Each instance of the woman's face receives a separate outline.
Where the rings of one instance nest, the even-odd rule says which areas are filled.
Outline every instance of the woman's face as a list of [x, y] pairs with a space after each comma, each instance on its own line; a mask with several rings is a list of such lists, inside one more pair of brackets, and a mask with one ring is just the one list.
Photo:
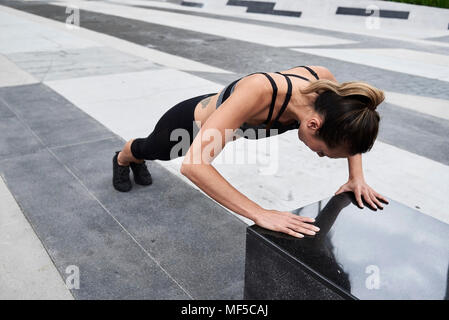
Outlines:
[[317, 131], [320, 127], [322, 123], [322, 119], [318, 116], [319, 117], [313, 117], [305, 122], [301, 122], [300, 126], [298, 130], [298, 136], [300, 140], [320, 157], [326, 156], [330, 158], [346, 158], [350, 156], [349, 154], [343, 146], [341, 146], [334, 148], [329, 148], [324, 141], [317, 136]]

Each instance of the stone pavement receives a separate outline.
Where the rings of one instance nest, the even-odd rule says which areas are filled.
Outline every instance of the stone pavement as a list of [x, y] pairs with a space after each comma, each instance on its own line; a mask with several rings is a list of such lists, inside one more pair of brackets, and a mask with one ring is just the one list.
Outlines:
[[[386, 91], [386, 100], [378, 109], [382, 118], [380, 135], [372, 151], [363, 156], [366, 180], [378, 192], [448, 223], [449, 147], [446, 140], [449, 135], [449, 60], [444, 36], [403, 40], [391, 39], [384, 32], [376, 36], [304, 26], [284, 17], [271, 17], [267, 22], [231, 14], [202, 12], [176, 4], [151, 1], [26, 1], [0, 0], [0, 129], [0, 173], [27, 220], [44, 247], [63, 280], [67, 278], [66, 267], [76, 264], [80, 271], [80, 289], [70, 289], [76, 299], [110, 298], [193, 299], [242, 298], [243, 290], [245, 228], [251, 221], [240, 219], [210, 198], [178, 172], [183, 158], [148, 163], [155, 182], [151, 187], [137, 187], [127, 194], [117, 193], [111, 186], [111, 158], [126, 139], [148, 136], [161, 114], [179, 101], [197, 95], [217, 91], [234, 79], [258, 70], [278, 71], [302, 64], [327, 66], [340, 82], [356, 80], [366, 81]], [[266, 208], [290, 210], [326, 197], [334, 193], [347, 179], [347, 160], [319, 158], [298, 141], [295, 131], [278, 136], [279, 148], [275, 153], [278, 170], [271, 176], [263, 175], [260, 165], [239, 165], [217, 162], [216, 169], [239, 191]], [[65, 24], [69, 2], [80, 8], [80, 29], [70, 30]], [[233, 148], [226, 148], [217, 159], [243, 150], [247, 141], [237, 140]], [[0, 266], [8, 262], [1, 255]], [[17, 293], [1, 292], [2, 297]], [[258, 148], [259, 156], [269, 158]]]

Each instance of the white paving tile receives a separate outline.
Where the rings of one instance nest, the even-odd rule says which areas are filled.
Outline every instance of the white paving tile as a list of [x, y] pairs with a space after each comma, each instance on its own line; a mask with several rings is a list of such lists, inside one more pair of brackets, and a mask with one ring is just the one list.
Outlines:
[[393, 71], [445, 81], [449, 81], [449, 58], [444, 55], [430, 53], [412, 50], [395, 48], [385, 49], [316, 49], [296, 48], [291, 50], [350, 62], [360, 64], [366, 65], [386, 70]]
[[92, 47], [80, 49], [67, 49], [56, 51], [22, 52], [8, 55], [8, 58], [24, 70], [35, 76], [40, 81], [45, 81], [79, 77], [128, 72], [161, 68], [159, 66], [146, 59], [123, 53], [123, 52], [107, 47]]
[[4, 56], [0, 54], [0, 87], [14, 86], [18, 85], [22, 85], [36, 83], [39, 81], [34, 77], [20, 68]]
[[[203, 12], [260, 21], [267, 22], [267, 21], [290, 25], [295, 25], [308, 27], [325, 30], [343, 32], [354, 34], [372, 36], [387, 39], [405, 41], [417, 44], [438, 46], [441, 47], [449, 47], [449, 44], [436, 41], [422, 40], [421, 38], [437, 37], [447, 35], [447, 30], [443, 29], [439, 30], [428, 28], [413, 27], [406, 23], [402, 24], [394, 19], [382, 19], [379, 28], [367, 28], [367, 17], [351, 16], [335, 16], [323, 18], [321, 13], [321, 9], [317, 8], [316, 0], [298, 1], [291, 10], [299, 10], [303, 12], [300, 18], [246, 12], [246, 7], [234, 6], [225, 6], [226, 0], [220, 1], [203, 1], [206, 5], [202, 8], [180, 6], [177, 4], [167, 2], [144, 0], [108, 0], [108, 2], [130, 5], [149, 5], [162, 8], [167, 8], [185, 11]], [[275, 8], [283, 8], [277, 1]], [[310, 12], [310, 6], [315, 7], [315, 12]], [[328, 6], [337, 6], [328, 2]], [[394, 5], [394, 3], [390, 3], [387, 5]]]
[[197, 95], [216, 92], [223, 86], [183, 72], [171, 69], [161, 69], [104, 76], [88, 77], [44, 82], [49, 86], [96, 119], [100, 119], [103, 124], [126, 139], [138, 136], [146, 137], [150, 133], [161, 116], [170, 108], [179, 102]]
[[70, 300], [73, 298], [50, 258], [11, 194], [7, 188], [2, 178], [0, 176], [0, 288], [0, 299], [10, 299], [14, 300], [33, 299], [47, 299]]
[[362, 51], [362, 53], [367, 53], [390, 57], [407, 60], [414, 63], [419, 64], [421, 63], [428, 64], [430, 61], [432, 65], [439, 66], [447, 68], [449, 67], [449, 55], [436, 54], [428, 52], [399, 48], [383, 48], [379, 49], [357, 49]]
[[9, 32], [0, 32], [0, 54], [8, 54], [18, 52], [49, 51], [57, 51], [62, 49], [85, 48], [99, 45], [93, 41], [83, 39], [72, 34], [58, 30], [33, 22], [27, 20], [8, 13], [4, 10], [0, 10], [0, 28]]
[[400, 93], [395, 92], [385, 91], [385, 101], [395, 105], [422, 113], [430, 115], [447, 120], [449, 120], [449, 101], [441, 99], [420, 96]]
[[[45, 18], [18, 10], [2, 6], [0, 6], [0, 12], [8, 13], [12, 21], [14, 16], [21, 21], [28, 21], [72, 35], [72, 34], [100, 45], [109, 47], [131, 55], [137, 56], [168, 67], [180, 70], [204, 72], [225, 73], [231, 72], [178, 56], [142, 46], [104, 34], [86, 29], [82, 28], [71, 30], [67, 29], [65, 24], [54, 20]], [[44, 48], [40, 49], [45, 51]]]
[[172, 27], [194, 31], [234, 39], [276, 47], [281, 46], [309, 46], [354, 43], [353, 41], [327, 36], [323, 36], [302, 32], [290, 31], [272, 27], [266, 27], [258, 25], [194, 16], [157, 10], [144, 9], [128, 7], [107, 3], [79, 1], [74, 0], [69, 2], [54, 2], [55, 5], [66, 6], [70, 3], [76, 4], [81, 9], [124, 17]]

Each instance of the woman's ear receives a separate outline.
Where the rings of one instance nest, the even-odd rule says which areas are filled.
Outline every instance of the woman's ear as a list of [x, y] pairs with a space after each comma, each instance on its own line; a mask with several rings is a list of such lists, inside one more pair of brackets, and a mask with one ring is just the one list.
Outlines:
[[319, 129], [320, 128], [322, 124], [321, 119], [315, 117], [311, 117], [307, 122], [307, 128], [315, 131]]

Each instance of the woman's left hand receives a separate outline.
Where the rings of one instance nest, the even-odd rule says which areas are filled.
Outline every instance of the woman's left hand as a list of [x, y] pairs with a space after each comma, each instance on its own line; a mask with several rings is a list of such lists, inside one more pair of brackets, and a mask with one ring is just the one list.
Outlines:
[[354, 193], [356, 200], [360, 207], [363, 208], [362, 196], [367, 203], [376, 211], [378, 206], [381, 210], [383, 207], [379, 200], [380, 200], [387, 204], [389, 203], [387, 199], [375, 191], [367, 184], [363, 178], [351, 178], [343, 185], [339, 188], [335, 194], [336, 195], [343, 192], [350, 191]]

